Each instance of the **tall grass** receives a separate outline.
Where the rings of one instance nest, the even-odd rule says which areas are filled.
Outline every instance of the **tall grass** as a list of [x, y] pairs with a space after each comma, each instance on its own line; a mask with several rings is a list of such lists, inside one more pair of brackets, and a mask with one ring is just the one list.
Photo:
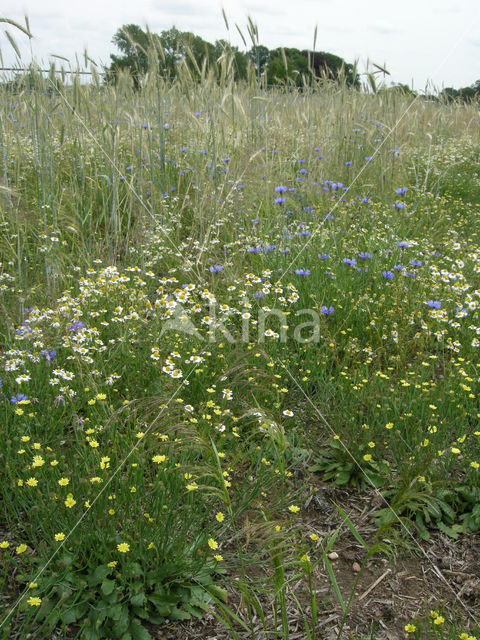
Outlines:
[[[301, 91], [290, 86], [270, 88], [251, 70], [248, 83], [235, 83], [233, 61], [227, 52], [217, 61], [218, 71], [182, 66], [174, 83], [152, 72], [160, 52], [151, 50], [151, 70], [135, 89], [132, 77], [121, 74], [115, 86], [102, 85], [97, 75], [86, 85], [75, 74], [70, 84], [54, 67], [46, 77], [35, 68], [14, 86], [1, 86], [0, 129], [2, 188], [0, 192], [1, 423], [2, 427], [2, 552], [5, 590], [12, 594], [4, 617], [6, 634], [78, 633], [83, 637], [148, 638], [147, 625], [200, 616], [211, 608], [236, 637], [242, 630], [284, 640], [291, 636], [291, 602], [300, 610], [305, 637], [317, 638], [322, 604], [317, 596], [315, 568], [325, 566], [345, 625], [354, 593], [343, 594], [328, 555], [347, 529], [361, 543], [366, 559], [384, 537], [402, 536], [412, 546], [439, 530], [454, 538], [479, 529], [479, 448], [477, 384], [479, 260], [478, 235], [478, 106], [436, 102], [390, 90], [359, 91], [323, 78]], [[320, 540], [305, 534], [303, 506], [311, 493], [312, 476], [337, 484], [379, 491], [382, 506], [375, 515], [379, 538], [368, 545], [343, 509], [340, 528]], [[319, 340], [302, 340], [298, 311], [317, 314]]]

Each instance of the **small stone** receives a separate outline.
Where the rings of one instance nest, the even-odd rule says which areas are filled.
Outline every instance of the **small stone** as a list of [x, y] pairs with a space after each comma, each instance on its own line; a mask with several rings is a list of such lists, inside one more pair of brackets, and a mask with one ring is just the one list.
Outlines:
[[337, 560], [339, 557], [337, 553], [333, 551], [333, 552], [328, 553], [328, 558], [331, 560]]
[[358, 562], [354, 562], [352, 566], [353, 571], [357, 573], [361, 571], [361, 567], [359, 563]]

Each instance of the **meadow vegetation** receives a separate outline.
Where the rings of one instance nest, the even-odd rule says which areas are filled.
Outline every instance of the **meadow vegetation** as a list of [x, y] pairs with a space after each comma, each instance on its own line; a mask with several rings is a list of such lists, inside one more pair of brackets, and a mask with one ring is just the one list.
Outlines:
[[[104, 85], [95, 73], [89, 83], [31, 71], [28, 85], [3, 86], [0, 104], [0, 378], [0, 577], [4, 597], [0, 604], [0, 637], [149, 639], [161, 624], [214, 614], [232, 637], [290, 638], [288, 598], [296, 598], [291, 584], [302, 584], [306, 597], [297, 599], [305, 638], [322, 638], [322, 602], [315, 589], [316, 570], [326, 570], [343, 619], [335, 631], [339, 636], [348, 619], [350, 601], [339, 588], [332, 556], [343, 535], [353, 536], [368, 557], [417, 553], [421, 543], [441, 533], [453, 540], [478, 535], [480, 524], [480, 423], [478, 358], [480, 343], [480, 117], [477, 104], [433, 101], [395, 91], [368, 92], [322, 78], [305, 87], [260, 88], [254, 72], [242, 84], [235, 81], [231, 57], [222, 56], [216, 73], [193, 78], [185, 64], [171, 83], [149, 72], [136, 87], [129, 74], [119, 74], [117, 85]], [[379, 504], [371, 519], [377, 535], [367, 542], [355, 525], [355, 514], [339, 503], [330, 529], [319, 535], [306, 514], [310, 499], [325, 485], [377, 493]], [[471, 639], [478, 629], [465, 609], [426, 611], [419, 600], [417, 618], [401, 622], [405, 635]]]

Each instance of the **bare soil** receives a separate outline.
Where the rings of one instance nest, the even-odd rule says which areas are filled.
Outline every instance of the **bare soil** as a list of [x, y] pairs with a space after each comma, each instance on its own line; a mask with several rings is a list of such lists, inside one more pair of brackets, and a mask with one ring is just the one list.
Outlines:
[[[474, 634], [480, 631], [480, 534], [463, 535], [456, 541], [441, 533], [433, 532], [429, 541], [407, 535], [404, 547], [395, 544], [396, 556], [375, 555], [368, 560], [358, 580], [343, 627], [342, 638], [384, 638], [388, 640], [399, 640], [407, 636], [404, 626], [416, 618], [427, 619], [431, 610], [440, 611], [447, 622], [456, 622], [458, 634], [465, 629]], [[302, 514], [305, 534], [316, 533], [321, 539], [337, 528], [342, 521], [338, 512], [332, 505], [332, 501], [342, 505], [363, 538], [370, 544], [375, 541], [376, 528], [373, 524], [373, 514], [379, 507], [379, 498], [377, 493], [341, 489], [326, 485], [319, 486], [314, 498], [306, 501]], [[343, 615], [335, 595], [325, 565], [320, 561], [312, 572], [319, 612], [315, 637], [319, 640], [333, 640], [338, 637]], [[348, 602], [357, 578], [359, 567], [365, 559], [365, 550], [345, 525], [333, 548], [338, 557], [332, 563], [336, 579], [344, 600]], [[178, 623], [167, 623], [160, 628], [151, 630], [156, 640], [231, 640], [235, 635], [212, 615], [207, 615], [204, 619]], [[309, 598], [306, 580], [289, 582], [287, 589], [287, 600], [290, 640], [306, 639], [304, 616], [298, 605], [299, 601], [309, 619]], [[253, 618], [254, 636], [237, 625], [233, 627], [239, 639], [269, 640], [275, 637], [273, 607], [273, 595], [262, 597], [263, 610], [267, 615], [267, 630], [258, 618]], [[247, 609], [238, 594], [230, 589], [228, 605], [239, 617], [248, 623]], [[258, 580], [254, 567], [251, 580]]]

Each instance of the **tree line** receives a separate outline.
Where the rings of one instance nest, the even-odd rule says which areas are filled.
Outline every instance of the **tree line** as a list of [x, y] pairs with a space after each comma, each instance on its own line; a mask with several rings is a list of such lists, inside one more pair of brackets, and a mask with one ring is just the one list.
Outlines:
[[231, 60], [235, 80], [245, 80], [252, 71], [267, 84], [289, 84], [301, 87], [312, 82], [316, 78], [324, 77], [336, 81], [342, 80], [348, 85], [360, 87], [360, 80], [355, 65], [348, 63], [341, 57], [325, 52], [316, 52], [291, 48], [279, 48], [271, 50], [260, 44], [254, 44], [246, 53], [224, 40], [218, 40], [213, 44], [190, 32], [183, 32], [174, 27], [157, 34], [145, 30], [134, 24], [121, 26], [115, 34], [112, 41], [120, 51], [121, 55], [111, 54], [111, 64], [106, 70], [106, 82], [114, 82], [121, 71], [128, 71], [137, 85], [144, 74], [154, 65], [162, 76], [172, 79], [177, 75], [180, 65], [185, 65], [193, 77], [199, 77], [211, 70], [218, 75], [222, 71], [217, 62], [226, 56]]

